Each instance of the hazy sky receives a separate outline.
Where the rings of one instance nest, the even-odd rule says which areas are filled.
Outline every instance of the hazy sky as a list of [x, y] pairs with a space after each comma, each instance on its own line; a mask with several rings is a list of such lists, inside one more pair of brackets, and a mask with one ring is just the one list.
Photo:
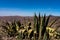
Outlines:
[[50, 15], [60, 16], [60, 0], [0, 0], [0, 16], [12, 16], [16, 15], [21, 16], [33, 16], [36, 11], [37, 15], [39, 12], [42, 14], [46, 13], [45, 14], [47, 15], [52, 14]]

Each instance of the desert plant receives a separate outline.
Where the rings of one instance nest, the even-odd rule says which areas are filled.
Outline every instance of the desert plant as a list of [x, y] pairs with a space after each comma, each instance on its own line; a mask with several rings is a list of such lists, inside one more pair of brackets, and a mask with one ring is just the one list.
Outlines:
[[18, 34], [18, 30], [21, 25], [22, 24], [18, 23], [18, 21], [16, 21], [9, 23], [10, 22], [6, 22], [6, 26], [3, 26], [3, 27], [7, 32], [10, 37], [15, 36]]
[[[38, 35], [38, 38], [35, 40], [39, 39], [37, 40], [43, 40], [45, 36], [46, 38], [46, 40], [50, 39], [49, 38], [49, 34], [46, 32], [46, 28], [48, 24], [50, 17], [49, 15], [47, 19], [46, 20], [46, 15], [42, 16], [42, 19], [39, 13], [39, 17], [35, 16], [37, 15], [35, 13], [34, 20], [34, 24], [35, 30]], [[48, 38], [47, 39], [47, 37], [48, 37]]]

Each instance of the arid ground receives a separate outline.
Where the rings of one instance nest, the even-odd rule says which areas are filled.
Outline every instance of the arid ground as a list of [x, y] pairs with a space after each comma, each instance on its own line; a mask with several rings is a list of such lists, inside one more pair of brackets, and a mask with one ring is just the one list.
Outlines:
[[[9, 21], [7, 22], [12, 22], [14, 20], [20, 20], [21, 23], [26, 24], [27, 24], [28, 20], [29, 21], [32, 23], [32, 27], [33, 27], [34, 21], [33, 17], [27, 16], [26, 17], [22, 16], [0, 16], [0, 40], [15, 40], [15, 37], [7, 37], [6, 33], [4, 33], [4, 30], [1, 25], [5, 25], [6, 22]], [[49, 23], [57, 18], [59, 20], [55, 23], [54, 24], [52, 27], [52, 28], [56, 28], [59, 24], [60, 26], [60, 17], [58, 16], [51, 16], [49, 22]], [[59, 31], [60, 31], [59, 29], [60, 29], [60, 27], [57, 31]], [[26, 40], [27, 40], [27, 39], [26, 38]]]

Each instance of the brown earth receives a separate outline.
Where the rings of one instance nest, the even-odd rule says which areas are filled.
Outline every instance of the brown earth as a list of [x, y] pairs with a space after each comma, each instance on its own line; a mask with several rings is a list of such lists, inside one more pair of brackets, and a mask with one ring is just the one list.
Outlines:
[[[33, 26], [33, 20], [34, 22], [33, 17], [28, 16], [22, 17], [24, 16], [0, 16], [0, 40], [14, 40], [16, 39], [12, 37], [10, 38], [5, 35], [7, 34], [1, 33], [1, 30], [5, 30], [3, 29], [2, 29], [1, 25], [4, 25], [6, 21], [11, 22], [14, 20], [20, 20], [21, 23], [26, 24], [27, 24], [29, 20], [32, 24]], [[57, 18], [58, 20], [59, 18], [58, 22], [57, 20], [55, 24], [54, 22], [54, 25], [51, 27], [55, 28], [59, 25], [60, 25], [60, 17], [58, 16], [51, 16], [49, 22], [49, 23]], [[60, 27], [58, 30], [59, 32]]]

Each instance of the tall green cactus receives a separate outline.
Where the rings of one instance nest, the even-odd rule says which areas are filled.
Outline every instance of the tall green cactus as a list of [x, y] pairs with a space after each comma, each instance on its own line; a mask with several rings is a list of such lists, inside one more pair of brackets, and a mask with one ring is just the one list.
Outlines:
[[35, 13], [34, 25], [35, 23], [36, 27], [35, 25], [36, 29], [36, 31], [38, 35], [38, 40], [43, 40], [45, 36], [45, 35], [48, 36], [50, 35], [46, 35], [46, 27], [47, 27], [49, 20], [50, 16], [49, 15], [47, 19], [46, 20], [46, 15], [42, 16], [42, 19], [40, 15], [40, 13], [38, 17], [37, 17]]
[[34, 30], [36, 30], [37, 18], [36, 14], [35, 12], [34, 19]]

